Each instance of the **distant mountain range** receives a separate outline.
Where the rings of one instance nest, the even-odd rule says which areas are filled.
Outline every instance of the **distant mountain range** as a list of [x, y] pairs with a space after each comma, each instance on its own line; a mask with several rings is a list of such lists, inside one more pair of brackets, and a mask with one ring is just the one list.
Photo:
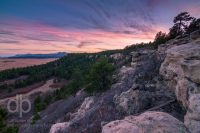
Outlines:
[[43, 54], [18, 54], [14, 56], [8, 57], [11, 58], [60, 58], [67, 55], [67, 53], [63, 52], [59, 52], [57, 53]]

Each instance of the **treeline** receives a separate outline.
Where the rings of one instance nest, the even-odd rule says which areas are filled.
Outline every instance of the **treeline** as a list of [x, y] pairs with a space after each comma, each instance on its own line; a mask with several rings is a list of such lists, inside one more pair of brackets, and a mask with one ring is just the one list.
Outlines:
[[164, 33], [161, 32], [161, 31], [156, 34], [155, 39], [153, 43], [157, 46], [164, 43], [169, 40], [172, 39], [173, 39], [179, 36], [180, 37], [184, 37], [182, 36], [188, 35], [193, 32], [200, 29], [200, 18], [196, 18], [191, 16], [188, 12], [182, 12], [176, 16], [173, 21], [174, 25], [169, 29], [169, 33], [168, 34]]

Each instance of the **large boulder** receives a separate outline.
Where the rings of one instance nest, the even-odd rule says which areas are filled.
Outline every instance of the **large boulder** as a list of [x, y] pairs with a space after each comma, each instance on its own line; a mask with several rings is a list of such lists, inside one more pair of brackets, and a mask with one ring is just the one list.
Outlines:
[[189, 132], [182, 122], [178, 120], [172, 116], [166, 113], [162, 112], [146, 112], [138, 116], [129, 116], [124, 118], [126, 119], [113, 121], [103, 126], [102, 133], [189, 133]]
[[187, 114], [185, 116], [185, 120], [184, 122], [185, 124], [192, 133], [200, 133], [200, 94], [196, 94], [196, 95], [191, 96], [189, 100], [189, 106], [187, 112]]

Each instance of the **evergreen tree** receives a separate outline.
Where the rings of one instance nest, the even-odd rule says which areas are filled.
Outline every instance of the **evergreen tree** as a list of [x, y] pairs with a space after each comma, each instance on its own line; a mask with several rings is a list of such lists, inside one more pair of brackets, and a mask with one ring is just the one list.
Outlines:
[[103, 58], [96, 62], [91, 69], [91, 70], [88, 76], [88, 84], [89, 84], [86, 88], [87, 91], [90, 92], [101, 91], [105, 90], [109, 88], [112, 82], [112, 75], [115, 69], [114, 65], [110, 64], [106, 58]]
[[198, 19], [194, 18], [192, 22], [190, 24], [186, 30], [187, 35], [188, 34], [197, 30], [200, 30], [200, 18]]
[[165, 43], [168, 39], [166, 33], [164, 33], [160, 31], [160, 32], [157, 33], [154, 40], [154, 44], [156, 47], [161, 44]]
[[183, 35], [188, 27], [189, 23], [190, 22], [195, 18], [191, 17], [189, 13], [187, 12], [182, 12], [176, 16], [173, 21], [174, 22], [174, 26], [171, 28], [170, 29], [169, 35], [170, 39], [173, 38], [174, 38], [179, 35]]

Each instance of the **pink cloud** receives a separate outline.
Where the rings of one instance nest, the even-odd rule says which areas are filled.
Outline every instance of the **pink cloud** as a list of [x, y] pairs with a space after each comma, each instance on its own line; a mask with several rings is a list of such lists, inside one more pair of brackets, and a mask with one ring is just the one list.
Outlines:
[[187, 11], [192, 15], [196, 17], [200, 17], [200, 5], [190, 5], [186, 7]]
[[20, 41], [20, 43], [9, 45], [4, 44], [0, 46], [3, 48], [8, 50], [15, 49], [21, 49], [21, 51], [14, 50], [16, 53], [21, 52], [25, 53], [30, 52], [37, 53], [35, 52], [43, 53], [51, 51], [56, 51], [87, 52], [95, 52], [100, 51], [103, 49], [115, 49], [124, 48], [125, 46], [140, 42], [148, 42], [153, 40], [155, 35], [159, 31], [168, 31], [164, 27], [154, 26], [154, 32], [148, 31], [142, 33], [132, 34], [128, 34], [120, 32], [116, 32], [101, 30], [81, 30], [71, 29], [59, 28], [39, 23], [26, 23], [25, 21], [21, 21], [16, 19], [8, 23], [7, 28], [16, 34], [12, 36], [13, 38]]

